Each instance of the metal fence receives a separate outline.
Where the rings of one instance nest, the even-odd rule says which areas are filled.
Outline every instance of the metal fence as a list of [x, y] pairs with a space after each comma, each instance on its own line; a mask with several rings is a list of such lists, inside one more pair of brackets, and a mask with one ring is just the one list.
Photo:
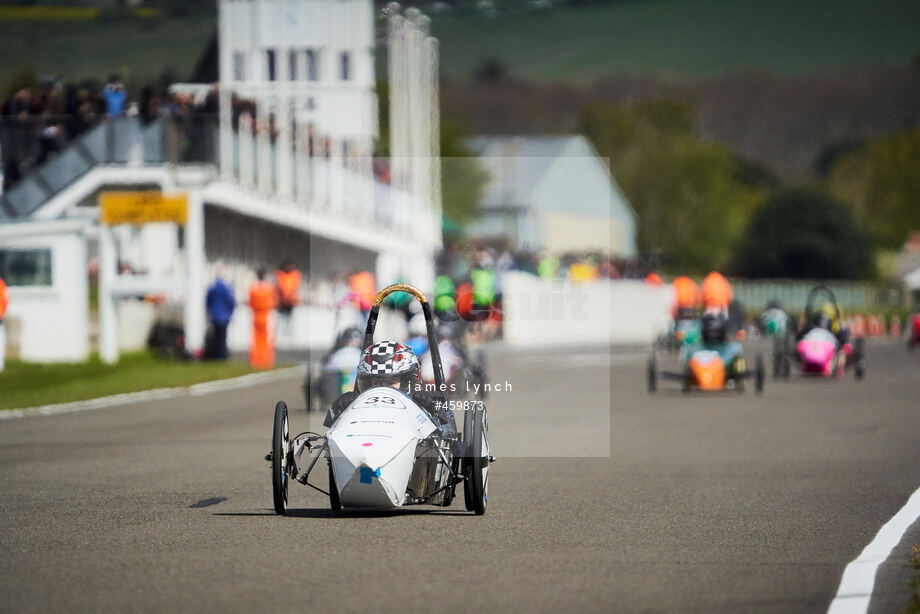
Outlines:
[[734, 298], [742, 303], [746, 309], [757, 310], [761, 309], [771, 300], [779, 300], [785, 309], [791, 311], [800, 311], [804, 309], [808, 294], [816, 285], [823, 284], [833, 292], [842, 310], [853, 311], [902, 305], [906, 297], [898, 289], [886, 289], [869, 282], [826, 281], [814, 280], [758, 280], [730, 279]]
[[59, 149], [44, 157], [43, 162], [35, 165], [4, 193], [0, 199], [0, 218], [26, 216], [98, 164], [121, 165], [137, 165], [171, 163], [215, 163], [217, 152], [217, 116], [196, 114], [187, 116], [174, 116], [159, 118], [145, 125], [137, 117], [119, 117], [107, 118], [91, 127]]

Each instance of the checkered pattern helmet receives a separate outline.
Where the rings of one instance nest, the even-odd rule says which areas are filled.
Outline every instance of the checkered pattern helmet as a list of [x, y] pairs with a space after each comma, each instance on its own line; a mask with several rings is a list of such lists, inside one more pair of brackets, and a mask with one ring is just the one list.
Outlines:
[[407, 394], [411, 394], [413, 386], [419, 382], [420, 370], [419, 360], [415, 354], [407, 345], [394, 341], [382, 341], [364, 349], [358, 365], [357, 374], [357, 388], [359, 392], [378, 386], [393, 386], [398, 383], [401, 390]]

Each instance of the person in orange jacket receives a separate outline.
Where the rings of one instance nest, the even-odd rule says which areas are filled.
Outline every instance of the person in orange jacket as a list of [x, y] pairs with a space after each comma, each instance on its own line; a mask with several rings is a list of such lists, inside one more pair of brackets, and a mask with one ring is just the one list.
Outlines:
[[295, 268], [291, 261], [285, 260], [275, 274], [278, 296], [278, 310], [281, 321], [284, 325], [284, 335], [290, 335], [292, 330], [291, 318], [293, 310], [300, 302], [300, 287], [302, 279], [301, 272]]
[[357, 295], [359, 302], [359, 307], [362, 312], [366, 312], [370, 310], [376, 297], [376, 283], [374, 274], [368, 271], [360, 271], [349, 276], [348, 281], [350, 290]]
[[702, 285], [702, 297], [704, 309], [708, 312], [716, 312], [727, 313], [729, 306], [732, 302], [733, 296], [731, 287], [727, 279], [718, 272], [712, 271], [704, 279]]
[[300, 297], [299, 292], [302, 279], [302, 273], [289, 261], [284, 261], [275, 274], [279, 297], [279, 311], [290, 313], [293, 308], [300, 303]]
[[672, 285], [675, 296], [674, 315], [689, 315], [699, 307], [700, 299], [700, 291], [697, 283], [687, 276], [678, 276], [673, 280]]
[[7, 287], [3, 279], [0, 277], [0, 373], [4, 370], [5, 366], [6, 344], [6, 336], [4, 320], [9, 301], [9, 295]]
[[264, 268], [259, 268], [257, 272], [257, 281], [249, 286], [249, 304], [252, 314], [252, 335], [249, 353], [249, 359], [252, 367], [258, 369], [270, 369], [274, 367], [275, 357], [274, 343], [269, 330], [269, 320], [271, 311], [277, 306], [277, 291], [275, 286], [265, 280], [266, 273]]

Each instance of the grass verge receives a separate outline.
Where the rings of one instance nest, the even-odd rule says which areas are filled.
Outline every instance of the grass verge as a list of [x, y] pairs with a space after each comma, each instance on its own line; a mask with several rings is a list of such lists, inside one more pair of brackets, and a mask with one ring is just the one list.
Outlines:
[[911, 555], [908, 559], [908, 563], [918, 574], [910, 581], [910, 585], [913, 591], [912, 599], [902, 612], [905, 614], [920, 614], [920, 545], [915, 545], [912, 549]]
[[109, 395], [167, 387], [186, 386], [202, 382], [233, 377], [253, 372], [247, 364], [235, 361], [221, 361], [188, 362], [160, 358], [149, 352], [124, 353], [116, 365], [106, 365], [95, 355], [83, 363], [40, 364], [14, 360], [8, 361], [4, 372], [0, 373], [0, 410], [83, 400]]

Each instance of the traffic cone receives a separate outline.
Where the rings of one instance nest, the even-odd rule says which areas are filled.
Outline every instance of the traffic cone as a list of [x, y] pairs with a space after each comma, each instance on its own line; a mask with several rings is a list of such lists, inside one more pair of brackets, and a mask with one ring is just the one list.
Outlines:
[[895, 315], [890, 319], [889, 330], [889, 336], [900, 338], [902, 333], [902, 327], [901, 322], [899, 316]]

